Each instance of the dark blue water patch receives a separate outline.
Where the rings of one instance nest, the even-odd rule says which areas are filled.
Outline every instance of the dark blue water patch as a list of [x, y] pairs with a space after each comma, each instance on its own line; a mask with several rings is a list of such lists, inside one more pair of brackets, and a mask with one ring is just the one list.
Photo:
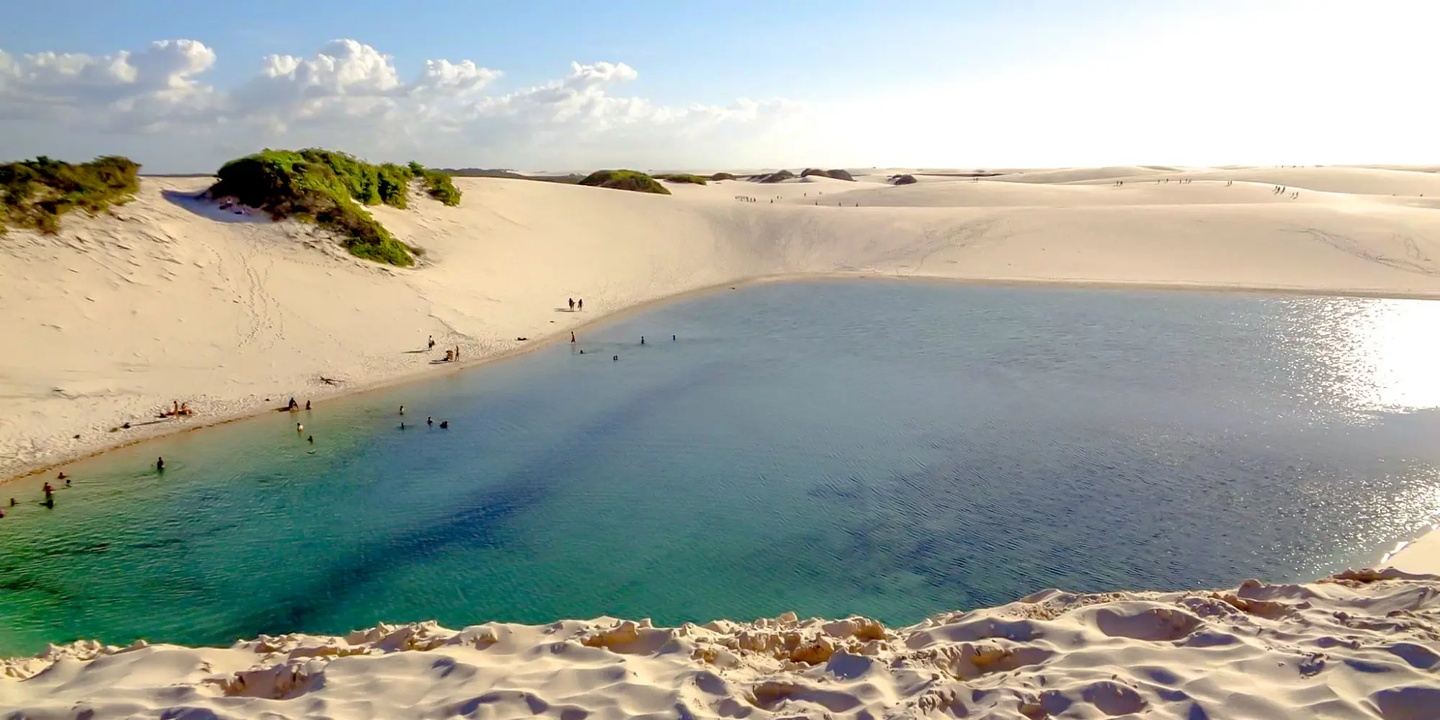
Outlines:
[[[580, 333], [578, 347], [552, 346], [467, 373], [324, 404], [299, 417], [318, 442], [304, 443], [287, 412], [128, 449], [70, 468], [77, 481], [50, 511], [25, 502], [0, 527], [0, 651], [20, 652], [76, 637], [216, 644], [264, 631], [339, 632], [380, 622], [437, 618], [451, 626], [493, 620], [532, 622], [610, 614], [675, 622], [777, 614], [865, 614], [906, 623], [937, 611], [1001, 603], [1045, 587], [1091, 590], [1232, 585], [1248, 576], [1297, 581], [1370, 560], [1440, 516], [1440, 385], [1430, 379], [1440, 354], [1430, 336], [1440, 309], [1421, 301], [1017, 288], [867, 281], [778, 284], [694, 298]], [[449, 431], [423, 425], [426, 415], [452, 422]], [[151, 470], [156, 454], [168, 458], [163, 476]]]

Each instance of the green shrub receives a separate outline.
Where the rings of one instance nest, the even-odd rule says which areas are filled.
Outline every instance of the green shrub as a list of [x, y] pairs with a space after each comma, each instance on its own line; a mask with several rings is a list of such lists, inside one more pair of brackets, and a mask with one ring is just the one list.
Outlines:
[[76, 208], [95, 215], [113, 205], [127, 203], [138, 190], [138, 170], [140, 166], [127, 158], [118, 156], [104, 156], [87, 163], [72, 164], [41, 156], [31, 160], [0, 165], [0, 234], [8, 226], [37, 229], [45, 233], [58, 232], [60, 216]]
[[735, 180], [736, 176], [730, 173], [724, 172], [718, 172], [711, 175], [709, 179], [713, 181], [730, 180]]
[[670, 192], [652, 177], [647, 174], [636, 171], [620, 169], [621, 170], [601, 170], [592, 173], [580, 181], [580, 185], [658, 194], [670, 195]]
[[657, 178], [669, 182], [691, 184], [706, 185], [709, 179], [699, 175], [678, 173], [671, 174], [665, 174], [654, 176]]
[[410, 173], [421, 180], [430, 196], [448, 206], [456, 206], [460, 203], [461, 193], [454, 185], [450, 173], [426, 168], [418, 162], [410, 161], [409, 166]]
[[411, 180], [422, 180], [429, 194], [447, 205], [458, 205], [461, 195], [446, 175], [429, 171], [413, 162], [406, 166], [390, 163], [374, 165], [344, 153], [320, 149], [290, 150], [267, 150], [226, 163], [217, 173], [219, 179], [207, 192], [212, 197], [233, 197], [243, 204], [266, 210], [276, 219], [291, 217], [321, 225], [345, 237], [344, 245], [354, 256], [399, 266], [414, 265], [412, 251], [358, 205], [382, 204], [404, 209]]

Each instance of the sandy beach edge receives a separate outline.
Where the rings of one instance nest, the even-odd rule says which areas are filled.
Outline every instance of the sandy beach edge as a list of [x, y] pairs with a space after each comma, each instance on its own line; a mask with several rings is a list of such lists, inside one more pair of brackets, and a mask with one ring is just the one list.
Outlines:
[[[1317, 288], [1300, 286], [1096, 280], [1081, 278], [1005, 277], [972, 277], [857, 270], [853, 271], [784, 273], [744, 276], [641, 301], [600, 314], [582, 324], [543, 335], [537, 341], [438, 369], [426, 367], [387, 376], [364, 379], [335, 390], [312, 393], [312, 400], [330, 400], [389, 389], [479, 367], [520, 356], [560, 342], [570, 332], [592, 329], [663, 305], [713, 293], [766, 283], [841, 280], [886, 280], [984, 286], [1204, 292], [1313, 297], [1353, 297], [1362, 298], [1440, 300], [1440, 293], [1399, 293], [1387, 290], [1360, 288]], [[68, 464], [92, 458], [117, 449], [260, 416], [275, 409], [259, 402], [239, 410], [179, 423], [160, 423], [124, 439], [101, 438], [74, 451], [18, 466], [0, 478], [0, 485], [26, 480]]]

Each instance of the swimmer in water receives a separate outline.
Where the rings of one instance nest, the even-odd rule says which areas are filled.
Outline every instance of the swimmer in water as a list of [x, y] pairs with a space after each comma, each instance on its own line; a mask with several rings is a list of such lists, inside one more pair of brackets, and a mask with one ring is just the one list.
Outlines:
[[440, 422], [440, 427], [443, 429], [448, 429], [449, 425], [448, 420]]
[[48, 481], [43, 484], [43, 492], [47, 498], [53, 494], [55, 490]]
[[304, 429], [304, 427], [302, 423], [296, 423], [296, 428], [297, 434], [302, 433]]
[[433, 417], [429, 416], [427, 416], [427, 418], [426, 422], [427, 426], [433, 426], [434, 422], [433, 421]]
[[403, 431], [404, 430], [406, 429], [406, 424], [402, 421], [399, 426], [399, 429]]
[[403, 405], [399, 406], [399, 410], [398, 414], [402, 416], [405, 414]]
[[156, 466], [157, 471], [163, 472], [165, 468], [165, 462], [163, 458], [158, 456]]
[[314, 439], [313, 435], [309, 435], [307, 439], [310, 444], [314, 444]]

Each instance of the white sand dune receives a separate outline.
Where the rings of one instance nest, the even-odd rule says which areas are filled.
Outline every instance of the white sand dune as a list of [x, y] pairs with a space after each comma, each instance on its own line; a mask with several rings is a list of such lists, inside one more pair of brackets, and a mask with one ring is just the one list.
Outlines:
[[[734, 180], [702, 186], [671, 185], [671, 197], [517, 180], [459, 179], [466, 200], [456, 209], [418, 198], [411, 210], [374, 210], [400, 238], [427, 251], [422, 267], [404, 271], [352, 259], [306, 225], [238, 216], [184, 198], [208, 184], [204, 178], [146, 178], [136, 201], [100, 218], [68, 217], [56, 237], [11, 230], [0, 245], [0, 305], [6, 316], [7, 352], [0, 356], [0, 388], [8, 407], [0, 419], [0, 478], [140, 438], [255, 411], [292, 397], [311, 398], [438, 371], [422, 348], [431, 334], [440, 348], [460, 346], [464, 360], [484, 359], [557, 335], [604, 314], [699, 288], [773, 276], [823, 274], [1131, 284], [1440, 297], [1440, 212], [1425, 203], [1440, 175], [1406, 170], [1348, 168], [1188, 171], [1194, 183], [1109, 185], [1110, 167], [1091, 173], [1096, 185], [951, 179], [897, 187], [884, 184], [885, 170], [850, 182], [817, 177], [774, 185]], [[157, 422], [156, 413], [174, 400], [188, 401], [200, 414], [191, 420]], [[1279, 195], [1263, 180], [1303, 189], [1298, 200]], [[559, 312], [568, 297], [584, 297], [585, 313]], [[1082, 170], [1047, 175], [1068, 183], [1086, 177]], [[1402, 198], [1377, 193], [1388, 189], [1415, 193]]]
[[119, 648], [80, 643], [53, 648], [36, 658], [0, 661], [0, 705], [25, 718], [442, 718], [796, 718], [959, 717], [1014, 718], [1349, 718], [1419, 720], [1440, 715], [1440, 576], [1389, 571], [1348, 573], [1307, 585], [1267, 585], [1251, 580], [1230, 591], [1136, 592], [1077, 595], [1051, 589], [998, 608], [943, 614], [909, 628], [889, 629], [863, 618], [800, 621], [792, 615], [750, 623], [723, 621], [669, 628], [606, 618], [531, 626], [491, 623], [453, 631], [428, 623], [370, 628], [341, 637], [286, 635], [239, 642], [230, 648], [190, 648], [162, 645]]

